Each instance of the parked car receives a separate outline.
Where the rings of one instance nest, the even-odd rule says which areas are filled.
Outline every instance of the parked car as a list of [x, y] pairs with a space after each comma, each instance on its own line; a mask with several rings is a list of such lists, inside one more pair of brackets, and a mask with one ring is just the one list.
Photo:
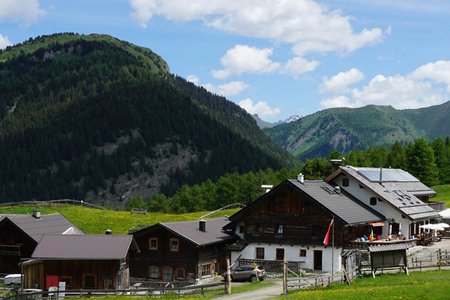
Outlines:
[[21, 280], [22, 276], [21, 274], [9, 274], [4, 277], [4, 284], [7, 285], [12, 285], [14, 284], [19, 285], [21, 284]]
[[[254, 281], [258, 280], [262, 281], [266, 277], [266, 273], [264, 267], [257, 265], [258, 266], [250, 265], [242, 265], [244, 266], [239, 266], [234, 269], [230, 272], [231, 280], [234, 281]], [[221, 275], [224, 277], [225, 281], [227, 277], [227, 272], [226, 272]]]

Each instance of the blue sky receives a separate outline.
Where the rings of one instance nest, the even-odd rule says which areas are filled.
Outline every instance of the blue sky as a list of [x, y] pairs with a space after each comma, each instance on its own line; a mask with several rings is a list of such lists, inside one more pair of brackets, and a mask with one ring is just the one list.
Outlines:
[[369, 104], [391, 105], [398, 109], [417, 108], [440, 104], [450, 99], [450, 0], [378, 0], [374, 1], [354, 0], [332, 0], [324, 1], [302, 0], [35, 0], [0, 0], [0, 48], [22, 42], [30, 37], [60, 32], [103, 33], [152, 49], [166, 60], [172, 72], [227, 98], [265, 120], [276, 121], [295, 114], [306, 115], [331, 107], [361, 107]]

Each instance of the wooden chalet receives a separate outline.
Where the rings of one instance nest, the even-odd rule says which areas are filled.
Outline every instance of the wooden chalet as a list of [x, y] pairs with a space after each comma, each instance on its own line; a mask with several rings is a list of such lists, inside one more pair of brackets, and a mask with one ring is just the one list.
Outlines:
[[229, 254], [226, 246], [236, 240], [235, 235], [225, 233], [222, 229], [229, 221], [225, 217], [198, 221], [176, 222], [159, 223], [132, 233], [142, 252], [132, 255], [130, 263], [131, 277], [145, 278], [157, 281], [169, 282], [190, 283], [203, 279], [207, 279], [220, 272], [226, 270], [226, 258]]
[[[356, 235], [369, 235], [371, 223], [384, 221], [384, 216], [340, 189], [323, 181], [304, 180], [303, 175], [295, 180], [286, 180], [229, 218], [231, 222], [223, 228], [239, 236], [242, 239], [230, 247], [232, 262], [237, 264], [253, 262], [263, 265], [269, 270], [279, 271], [280, 264], [284, 259], [291, 263], [296, 263], [301, 268], [306, 269], [330, 271], [333, 269], [337, 271], [341, 269], [341, 252]], [[335, 229], [330, 234], [330, 241], [328, 246], [324, 246], [324, 239], [332, 219], [334, 219], [334, 226], [329, 227]]]
[[7, 274], [16, 273], [20, 273], [20, 263], [22, 259], [30, 258], [38, 243], [44, 234], [82, 234], [84, 233], [61, 214], [55, 214], [41, 215], [37, 211], [30, 215], [0, 215], [0, 273]]
[[409, 239], [413, 239], [420, 234], [421, 230], [420, 225], [436, 222], [440, 217], [439, 213], [429, 206], [429, 197], [436, 196], [435, 192], [406, 171], [400, 169], [370, 168], [358, 168], [350, 166], [341, 166], [327, 178], [326, 181], [344, 191], [351, 194], [361, 202], [384, 216], [385, 221], [375, 228], [375, 234], [379, 235], [382, 239], [393, 239], [400, 237], [405, 240]]
[[32, 259], [23, 263], [24, 288], [30, 288], [47, 290], [51, 287], [59, 287], [58, 282], [65, 282], [66, 290], [91, 289], [125, 289], [129, 287], [129, 260], [130, 252], [140, 251], [131, 235], [44, 235], [32, 255]]

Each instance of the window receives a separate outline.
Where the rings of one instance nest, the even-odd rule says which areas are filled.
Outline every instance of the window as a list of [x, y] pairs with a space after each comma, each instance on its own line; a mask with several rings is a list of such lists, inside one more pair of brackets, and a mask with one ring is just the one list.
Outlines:
[[256, 247], [256, 259], [264, 259], [264, 248], [260, 247]]
[[277, 248], [276, 251], [276, 260], [283, 260], [284, 258], [284, 249], [282, 248]]
[[201, 267], [201, 276], [205, 276], [214, 274], [214, 264], [202, 264]]
[[185, 277], [185, 269], [183, 268], [177, 268], [175, 272], [176, 279], [184, 279]]
[[276, 233], [280, 234], [284, 233], [283, 232], [284, 227], [283, 224], [277, 224], [276, 227]]
[[374, 206], [375, 205], [377, 204], [377, 198], [375, 197], [371, 197], [370, 200], [370, 205]]
[[83, 274], [83, 288], [86, 289], [92, 289], [96, 288], [96, 278], [94, 274]]
[[348, 187], [349, 185], [349, 179], [348, 178], [344, 178], [343, 181], [343, 185], [344, 187]]
[[179, 241], [180, 240], [176, 239], [173, 238], [169, 240], [169, 248], [171, 252], [178, 252], [179, 250]]
[[159, 267], [157, 266], [153, 266], [153, 265], [148, 267], [148, 277], [154, 279], [158, 279], [159, 275]]
[[172, 281], [173, 279], [173, 268], [169, 266], [164, 266], [163, 269], [163, 278], [162, 278], [164, 282]]
[[239, 226], [239, 233], [244, 233], [244, 226]]
[[149, 238], [149, 243], [148, 241], [149, 246], [149, 250], [158, 250], [158, 238]]
[[113, 284], [112, 275], [108, 274], [104, 274], [103, 277], [103, 288], [106, 289], [111, 289], [113, 288]]
[[263, 228], [260, 223], [257, 223], [256, 226], [256, 232], [263, 232]]
[[300, 249], [300, 253], [299, 256], [302, 257], [306, 257], [307, 253], [307, 250], [305, 249]]

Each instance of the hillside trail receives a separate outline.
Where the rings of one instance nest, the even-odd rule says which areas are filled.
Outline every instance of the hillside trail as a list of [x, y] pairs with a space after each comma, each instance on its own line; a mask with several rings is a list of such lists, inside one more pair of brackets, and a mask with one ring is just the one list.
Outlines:
[[271, 299], [276, 298], [282, 295], [283, 290], [282, 285], [282, 280], [277, 279], [273, 281], [274, 285], [247, 292], [234, 295], [233, 294], [219, 297], [213, 299], [228, 300], [239, 300], [243, 299], [248, 300]]

